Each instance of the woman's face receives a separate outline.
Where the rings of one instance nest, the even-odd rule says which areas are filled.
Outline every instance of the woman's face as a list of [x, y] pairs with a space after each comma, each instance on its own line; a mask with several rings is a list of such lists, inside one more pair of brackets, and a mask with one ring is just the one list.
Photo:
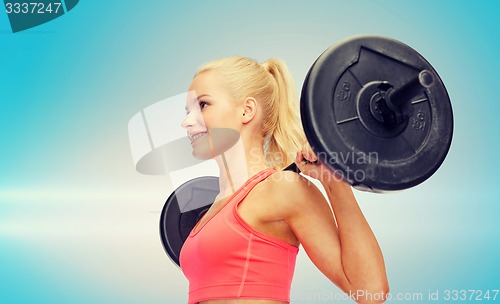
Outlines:
[[243, 112], [242, 108], [233, 100], [225, 86], [225, 81], [215, 72], [209, 71], [200, 74], [194, 78], [189, 88], [189, 93], [186, 102], [186, 116], [182, 122], [181, 126], [186, 129], [193, 148], [193, 156], [200, 159], [207, 159], [212, 158], [227, 150], [237, 142], [241, 125], [241, 116]]

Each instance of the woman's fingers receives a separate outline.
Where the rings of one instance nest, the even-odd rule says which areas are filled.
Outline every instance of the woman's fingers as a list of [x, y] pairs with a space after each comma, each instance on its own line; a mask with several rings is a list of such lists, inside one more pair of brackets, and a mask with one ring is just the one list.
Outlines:
[[297, 152], [295, 158], [295, 162], [302, 173], [311, 177], [317, 179], [321, 181], [337, 181], [335, 182], [341, 181], [341, 177], [332, 172], [324, 165], [319, 162], [317, 157], [307, 141], [302, 145], [301, 151]]
[[302, 146], [301, 151], [297, 152], [295, 156], [295, 162], [302, 173], [309, 176], [313, 178], [320, 179], [322, 170], [321, 164], [315, 162], [318, 160], [314, 152], [306, 140]]
[[306, 140], [303, 144], [302, 149], [302, 153], [305, 159], [311, 162], [317, 161], [317, 158], [314, 152], [311, 147], [307, 141]]

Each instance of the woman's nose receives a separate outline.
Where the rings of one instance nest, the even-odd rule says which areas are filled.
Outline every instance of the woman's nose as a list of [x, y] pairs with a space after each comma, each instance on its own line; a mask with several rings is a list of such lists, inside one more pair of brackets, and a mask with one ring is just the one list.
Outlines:
[[187, 129], [189, 127], [194, 125], [196, 120], [192, 112], [187, 114], [181, 123], [181, 127]]

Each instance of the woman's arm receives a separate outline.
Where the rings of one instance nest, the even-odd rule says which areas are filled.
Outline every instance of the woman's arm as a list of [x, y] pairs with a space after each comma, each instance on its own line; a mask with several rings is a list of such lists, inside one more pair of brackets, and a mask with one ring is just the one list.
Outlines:
[[[368, 292], [379, 293], [378, 298], [385, 299], [381, 294], [387, 294], [389, 289], [383, 257], [381, 250], [375, 237], [359, 206], [349, 185], [333, 178], [329, 181], [324, 179], [321, 182], [327, 194], [328, 198], [336, 219], [341, 247], [341, 261], [345, 276], [351, 286], [351, 290], [355, 295], [357, 292], [361, 302], [363, 302], [363, 298], [370, 299]], [[370, 298], [376, 298], [375, 295]]]
[[288, 219], [289, 225], [301, 243], [314, 264], [333, 282], [345, 292], [353, 296], [353, 300], [359, 303], [379, 303], [384, 301], [389, 289], [383, 257], [379, 245], [355, 198], [350, 186], [335, 177], [321, 164], [305, 164], [304, 158], [314, 162], [316, 158], [307, 144], [301, 154], [297, 156], [296, 162], [303, 173], [319, 179], [325, 189], [329, 203], [317, 187], [302, 177], [297, 181], [289, 184], [286, 196], [295, 202], [289, 210], [293, 210]]

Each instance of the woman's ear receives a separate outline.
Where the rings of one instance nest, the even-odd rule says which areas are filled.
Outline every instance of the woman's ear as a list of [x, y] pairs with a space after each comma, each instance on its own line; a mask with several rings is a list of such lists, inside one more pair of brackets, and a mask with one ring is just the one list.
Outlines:
[[243, 123], [247, 123], [249, 122], [256, 116], [257, 112], [257, 108], [258, 106], [256, 100], [252, 97], [247, 97], [243, 103], [243, 112], [241, 117]]

